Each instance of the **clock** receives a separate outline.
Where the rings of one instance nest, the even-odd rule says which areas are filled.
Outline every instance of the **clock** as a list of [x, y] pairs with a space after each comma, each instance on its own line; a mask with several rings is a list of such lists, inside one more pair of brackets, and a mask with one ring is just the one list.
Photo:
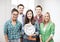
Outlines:
[[26, 24], [24, 27], [24, 30], [25, 34], [29, 36], [34, 34], [35, 33], [35, 29], [34, 25], [30, 24]]

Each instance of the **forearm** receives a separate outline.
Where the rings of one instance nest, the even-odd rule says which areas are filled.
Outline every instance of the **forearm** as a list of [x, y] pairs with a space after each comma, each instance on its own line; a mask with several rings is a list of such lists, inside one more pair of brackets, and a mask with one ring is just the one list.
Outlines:
[[6, 34], [5, 37], [5, 41], [8, 42], [8, 38]]
[[49, 35], [51, 36], [46, 40], [49, 41], [54, 38], [52, 37], [54, 36]]
[[40, 36], [40, 42], [42, 42], [42, 38], [40, 34], [39, 38]]

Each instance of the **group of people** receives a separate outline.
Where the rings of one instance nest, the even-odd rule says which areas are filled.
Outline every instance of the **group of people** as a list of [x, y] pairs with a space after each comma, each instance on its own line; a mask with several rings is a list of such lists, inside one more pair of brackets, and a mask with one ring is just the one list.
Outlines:
[[[53, 39], [54, 34], [55, 30], [55, 24], [51, 21], [50, 14], [49, 12], [46, 12], [43, 16], [42, 11], [42, 6], [38, 5], [35, 7], [36, 15], [35, 17], [34, 14], [32, 10], [30, 9], [27, 10], [25, 15], [24, 13], [23, 15], [24, 5], [23, 4], [19, 4], [17, 7], [17, 9], [15, 8], [14, 7], [11, 11], [11, 18], [5, 23], [4, 27], [4, 31], [5, 41], [8, 42], [54, 42]], [[27, 24], [32, 25], [35, 27], [35, 31], [34, 34], [30, 35], [27, 35], [24, 30], [24, 28]], [[33, 29], [33, 28], [32, 27], [32, 29]]]

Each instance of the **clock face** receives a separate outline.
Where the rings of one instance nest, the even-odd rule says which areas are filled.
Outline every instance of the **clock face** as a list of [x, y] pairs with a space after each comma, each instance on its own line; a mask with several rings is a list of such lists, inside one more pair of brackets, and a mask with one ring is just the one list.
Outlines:
[[26, 24], [24, 27], [24, 30], [25, 34], [29, 35], [27, 36], [32, 35], [35, 33], [35, 27], [34, 26], [30, 24]]

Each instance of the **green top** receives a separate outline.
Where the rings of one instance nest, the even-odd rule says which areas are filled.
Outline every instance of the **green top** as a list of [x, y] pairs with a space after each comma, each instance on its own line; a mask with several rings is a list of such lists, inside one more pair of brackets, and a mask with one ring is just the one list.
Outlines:
[[[44, 30], [44, 23], [41, 23], [40, 26], [40, 34], [42, 38], [42, 42], [46, 42], [46, 41], [50, 36], [52, 33], [54, 36], [55, 28], [55, 24], [50, 21], [47, 25], [45, 32], [44, 32], [43, 28]], [[54, 42], [53, 39], [48, 42]]]

